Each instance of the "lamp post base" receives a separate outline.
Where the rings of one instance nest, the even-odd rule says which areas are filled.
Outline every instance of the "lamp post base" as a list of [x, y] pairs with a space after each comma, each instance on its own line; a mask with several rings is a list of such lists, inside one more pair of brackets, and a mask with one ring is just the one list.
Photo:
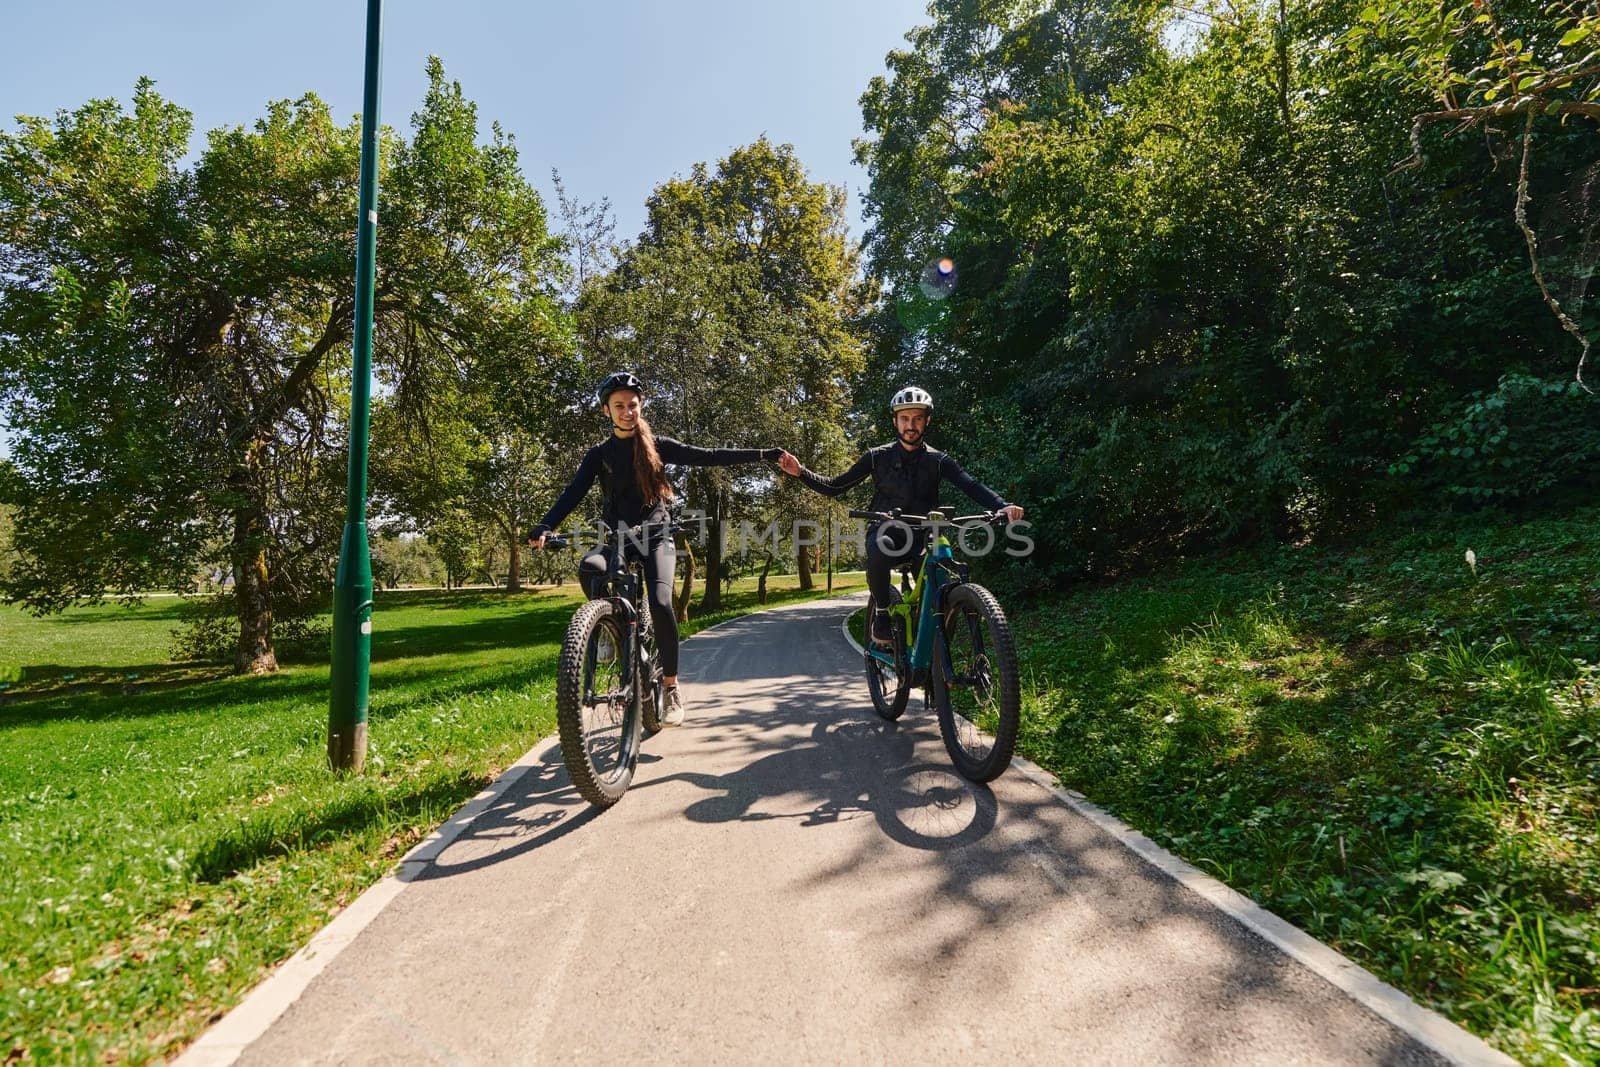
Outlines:
[[336, 770], [359, 774], [363, 770], [367, 744], [367, 722], [359, 722], [342, 732], [330, 731], [328, 742], [328, 756], [331, 767]]

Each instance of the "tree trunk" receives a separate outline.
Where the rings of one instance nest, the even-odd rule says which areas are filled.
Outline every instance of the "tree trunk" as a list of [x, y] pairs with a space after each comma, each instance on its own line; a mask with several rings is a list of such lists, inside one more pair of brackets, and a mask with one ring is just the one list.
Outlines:
[[834, 567], [835, 551], [833, 541], [833, 520], [831, 506], [825, 513], [825, 520], [828, 524], [828, 529], [826, 582], [827, 592], [832, 595], [834, 585]]
[[509, 551], [508, 574], [506, 588], [506, 593], [516, 593], [521, 591], [521, 553], [522, 545], [514, 532], [509, 542]]
[[681, 590], [675, 599], [674, 606], [675, 616], [678, 622], [685, 624], [688, 620], [687, 613], [694, 586], [695, 568], [695, 559], [690, 541], [687, 534], [681, 532], [675, 536], [679, 546], [684, 552], [684, 570]]
[[814, 588], [813, 570], [811, 559], [812, 548], [808, 547], [802, 547], [797, 550], [796, 556], [799, 588], [804, 591], [808, 591]]
[[234, 580], [236, 609], [240, 632], [235, 658], [235, 672], [241, 674], [260, 674], [274, 672], [278, 667], [272, 642], [272, 616], [266, 550], [267, 525], [265, 511], [265, 493], [261, 483], [261, 445], [258, 441], [248, 449], [243, 463], [230, 480], [241, 502], [234, 512], [234, 529], [230, 556]]
[[1290, 105], [1290, 62], [1288, 34], [1290, 29], [1288, 24], [1286, 0], [1279, 0], [1275, 48], [1277, 63], [1277, 93], [1281, 119], [1287, 136], [1293, 137], [1292, 115]]
[[769, 552], [766, 556], [758, 582], [758, 603], [764, 606], [767, 602], [767, 579], [774, 556]]
[[710, 534], [707, 547], [705, 591], [700, 605], [702, 613], [713, 613], [721, 610], [721, 604], [724, 545], [722, 535], [723, 501], [720, 491], [711, 494], [712, 507], [708, 516], [710, 524]]

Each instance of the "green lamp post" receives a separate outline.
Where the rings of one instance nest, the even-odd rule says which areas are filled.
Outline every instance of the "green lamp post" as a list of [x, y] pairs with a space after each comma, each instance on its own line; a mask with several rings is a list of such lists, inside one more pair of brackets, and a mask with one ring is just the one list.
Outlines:
[[373, 584], [366, 521], [367, 470], [377, 221], [377, 190], [382, 0], [368, 0], [360, 173], [358, 239], [347, 499], [347, 510], [335, 587], [332, 627], [333, 641], [328, 750], [330, 764], [335, 771], [361, 771], [366, 753]]

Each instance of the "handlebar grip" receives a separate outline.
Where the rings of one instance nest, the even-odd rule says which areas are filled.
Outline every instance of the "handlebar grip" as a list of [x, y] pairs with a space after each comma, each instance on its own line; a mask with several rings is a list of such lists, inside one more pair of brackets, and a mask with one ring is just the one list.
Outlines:
[[882, 513], [866, 510], [853, 509], [848, 512], [848, 517], [854, 518], [871, 519], [877, 519], [885, 517]]

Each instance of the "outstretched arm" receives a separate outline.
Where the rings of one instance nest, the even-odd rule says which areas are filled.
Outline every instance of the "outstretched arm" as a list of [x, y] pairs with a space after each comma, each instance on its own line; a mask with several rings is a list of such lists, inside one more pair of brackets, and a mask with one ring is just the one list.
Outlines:
[[774, 462], [780, 458], [781, 450], [776, 448], [764, 449], [704, 448], [687, 444], [668, 437], [657, 437], [656, 442], [658, 452], [663, 462], [691, 466], [727, 466], [765, 461]]
[[528, 540], [542, 543], [544, 536], [562, 522], [579, 503], [595, 481], [602, 461], [598, 448], [591, 448], [586, 453], [574, 477], [545, 516], [528, 534]]
[[1006, 501], [997, 493], [980, 483], [963, 469], [956, 461], [947, 454], [941, 457], [941, 474], [944, 479], [952, 483], [970, 498], [990, 511], [997, 511], [1008, 507]]
[[798, 467], [796, 475], [807, 487], [827, 497], [838, 497], [870, 476], [872, 472], [871, 453], [863, 453], [854, 465], [844, 473], [834, 478], [825, 478], [803, 467]]

